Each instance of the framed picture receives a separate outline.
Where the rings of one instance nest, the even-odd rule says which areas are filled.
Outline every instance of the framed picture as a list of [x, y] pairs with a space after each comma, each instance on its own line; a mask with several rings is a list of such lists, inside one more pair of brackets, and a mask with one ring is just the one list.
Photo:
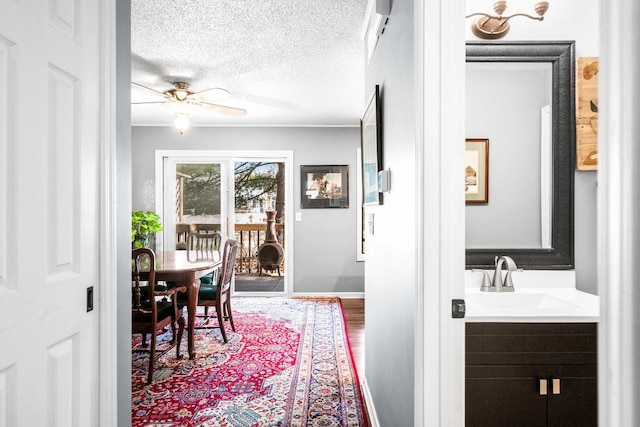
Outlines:
[[489, 139], [466, 139], [465, 160], [465, 191], [466, 203], [488, 203], [488, 177]]
[[301, 208], [349, 208], [348, 165], [301, 165]]
[[361, 122], [361, 140], [362, 162], [362, 194], [364, 206], [369, 206], [382, 204], [382, 195], [379, 191], [378, 173], [382, 168], [382, 139], [381, 116], [379, 97], [379, 85], [375, 85], [375, 90], [370, 99]]
[[576, 97], [576, 148], [577, 152], [576, 161], [577, 170], [598, 170], [598, 116], [599, 112], [598, 91], [599, 57], [582, 57], [577, 59], [575, 91]]
[[357, 182], [356, 187], [356, 222], [357, 226], [356, 239], [356, 261], [360, 262], [365, 260], [365, 238], [366, 234], [365, 225], [366, 224], [365, 217], [365, 209], [363, 205], [362, 188], [362, 160], [361, 149], [359, 146], [356, 150], [356, 165], [357, 170], [356, 179]]

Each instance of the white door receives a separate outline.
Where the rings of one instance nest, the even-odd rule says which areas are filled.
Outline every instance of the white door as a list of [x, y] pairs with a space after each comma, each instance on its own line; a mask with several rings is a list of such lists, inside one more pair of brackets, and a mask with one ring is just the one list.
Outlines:
[[54, 1], [0, 0], [0, 426], [97, 426], [98, 399], [98, 311], [87, 311], [87, 288], [92, 287], [98, 295], [98, 227], [100, 104], [100, 42], [99, 2], [95, 0], [58, 0]]

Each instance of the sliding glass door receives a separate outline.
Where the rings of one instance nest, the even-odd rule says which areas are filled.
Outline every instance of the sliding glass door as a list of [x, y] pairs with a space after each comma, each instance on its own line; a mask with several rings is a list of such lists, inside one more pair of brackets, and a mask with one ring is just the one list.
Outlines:
[[237, 159], [234, 164], [234, 196], [235, 234], [239, 244], [235, 283], [236, 292], [260, 293], [271, 292], [284, 292], [285, 218], [284, 204], [285, 196], [285, 162], [275, 159], [251, 159]]
[[186, 236], [190, 231], [205, 232], [219, 232], [222, 236], [222, 242], [230, 235], [229, 224], [230, 211], [229, 207], [230, 203], [227, 199], [229, 185], [228, 172], [228, 161], [216, 159], [164, 157], [163, 162], [164, 175], [163, 184], [163, 246], [165, 250], [180, 250], [186, 248]]
[[156, 246], [158, 250], [181, 250], [186, 248], [186, 235], [192, 231], [221, 233], [223, 242], [230, 237], [238, 241], [238, 252], [235, 268], [234, 293], [263, 295], [288, 293], [287, 285], [290, 260], [286, 250], [289, 238], [285, 232], [287, 200], [291, 199], [290, 180], [291, 172], [287, 166], [292, 160], [290, 153], [275, 155], [250, 153], [245, 155], [208, 151], [172, 151], [156, 153], [157, 165], [161, 173], [156, 175], [161, 183], [157, 186], [158, 204], [164, 229]]

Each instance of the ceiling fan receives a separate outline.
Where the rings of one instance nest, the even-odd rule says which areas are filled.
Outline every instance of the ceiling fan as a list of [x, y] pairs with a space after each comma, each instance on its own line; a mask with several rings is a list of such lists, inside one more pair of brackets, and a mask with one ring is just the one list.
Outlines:
[[189, 83], [183, 82], [173, 82], [174, 87], [162, 92], [148, 87], [138, 83], [132, 82], [132, 85], [152, 92], [163, 97], [165, 100], [159, 101], [132, 102], [132, 105], [157, 105], [161, 107], [166, 111], [174, 116], [174, 125], [182, 136], [191, 123], [191, 116], [206, 110], [210, 110], [222, 114], [241, 117], [246, 115], [247, 111], [243, 109], [209, 102], [206, 101], [202, 94], [205, 92], [216, 91], [219, 95], [228, 96], [230, 92], [225, 89], [217, 87], [211, 88], [197, 92], [191, 92]]

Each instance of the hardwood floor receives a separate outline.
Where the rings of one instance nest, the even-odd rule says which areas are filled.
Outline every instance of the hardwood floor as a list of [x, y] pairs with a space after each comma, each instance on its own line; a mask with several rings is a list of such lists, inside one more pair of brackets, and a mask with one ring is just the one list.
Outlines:
[[341, 299], [345, 317], [349, 339], [356, 367], [360, 380], [363, 380], [365, 367], [364, 364], [365, 334], [364, 299]]

